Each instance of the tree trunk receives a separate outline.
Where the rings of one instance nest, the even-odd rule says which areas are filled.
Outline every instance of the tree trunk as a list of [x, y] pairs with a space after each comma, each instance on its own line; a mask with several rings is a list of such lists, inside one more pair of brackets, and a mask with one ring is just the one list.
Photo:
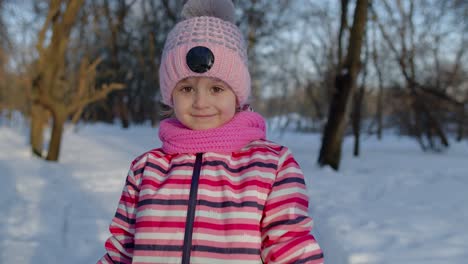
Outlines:
[[460, 109], [458, 124], [457, 135], [457, 141], [459, 142], [463, 140], [465, 131], [466, 119], [465, 106], [461, 106]]
[[379, 87], [378, 94], [377, 113], [377, 137], [380, 141], [382, 139], [383, 123], [383, 85], [381, 81], [381, 79], [379, 76]]
[[[439, 151], [444, 147], [445, 148], [449, 147], [449, 143], [447, 137], [444, 132], [440, 123], [436, 116], [432, 113], [430, 108], [421, 94], [416, 93], [412, 95], [415, 101], [413, 110], [417, 119], [415, 121], [418, 140], [422, 146], [424, 151], [428, 150], [432, 150]], [[424, 142], [424, 136], [427, 140], [427, 146]], [[438, 139], [440, 143], [436, 142], [435, 139]]]
[[118, 114], [121, 120], [121, 122], [122, 128], [123, 128], [127, 129], [129, 126], [129, 113], [126, 101], [124, 99], [125, 95], [121, 91], [117, 91], [116, 95], [117, 99], [117, 108]]
[[[449, 144], [447, 136], [446, 136], [444, 131], [440, 122], [437, 118], [433, 113], [430, 108], [426, 103], [427, 102], [422, 101], [421, 104], [422, 104], [422, 108], [424, 112], [427, 117], [427, 123], [426, 134], [431, 142], [436, 138], [438, 137], [443, 147], [449, 147]], [[438, 150], [439, 150], [439, 145], [435, 146], [431, 149]]]
[[337, 76], [336, 85], [336, 91], [333, 97], [330, 107], [330, 111], [328, 120], [326, 124], [320, 152], [319, 162], [320, 166], [329, 165], [334, 169], [339, 170], [339, 163], [341, 159], [341, 146], [346, 126], [347, 118], [346, 118], [349, 96], [351, 89], [349, 86], [351, 77], [347, 74], [343, 76]]
[[360, 152], [360, 138], [361, 126], [362, 110], [362, 106], [364, 95], [365, 90], [364, 88], [364, 84], [363, 84], [355, 95], [354, 101], [353, 118], [353, 132], [355, 140], [354, 143], [354, 152], [353, 152], [355, 157], [359, 156]]
[[64, 124], [67, 118], [63, 111], [59, 112], [60, 111], [55, 111], [55, 113], [53, 113], [53, 124], [51, 137], [49, 145], [48, 154], [46, 160], [51, 161], [58, 161], [59, 156], [60, 152], [61, 140], [63, 132]]
[[348, 110], [356, 81], [356, 77], [359, 71], [361, 49], [367, 17], [368, 0], [358, 0], [356, 5], [353, 24], [350, 35], [347, 56], [344, 66], [337, 74], [335, 85], [335, 89], [332, 101], [330, 105], [328, 121], [325, 127], [318, 163], [322, 166], [328, 165], [338, 171], [341, 158], [341, 147], [347, 121]]
[[[358, 91], [357, 90], [354, 94], [353, 120], [353, 132], [355, 140], [354, 141], [354, 150], [353, 152], [355, 157], [358, 157], [360, 153], [360, 139], [361, 129], [362, 109], [365, 92], [365, 88], [367, 75], [367, 68], [364, 66], [362, 77], [361, 85]], [[369, 45], [366, 43], [365, 48], [364, 65], [367, 65], [369, 56]], [[364, 36], [367, 42], [367, 35]], [[363, 32], [366, 34], [366, 31]]]
[[375, 69], [376, 69], [378, 80], [378, 88], [377, 109], [376, 117], [377, 121], [377, 137], [380, 141], [382, 139], [383, 121], [383, 76], [381, 68], [378, 62], [378, 54], [376, 44], [377, 39], [376, 34], [376, 27], [374, 27], [373, 34], [373, 38], [372, 42], [373, 46], [373, 52], [372, 56]]
[[47, 122], [47, 115], [46, 110], [36, 103], [33, 103], [31, 110], [31, 117], [30, 138], [31, 150], [33, 154], [39, 157], [42, 157], [43, 147], [43, 135], [44, 127]]

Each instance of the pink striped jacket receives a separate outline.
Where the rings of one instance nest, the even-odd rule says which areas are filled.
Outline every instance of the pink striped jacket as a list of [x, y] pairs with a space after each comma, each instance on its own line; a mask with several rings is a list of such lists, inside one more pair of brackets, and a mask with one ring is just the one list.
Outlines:
[[291, 153], [287, 148], [266, 140], [256, 140], [240, 150], [229, 154], [212, 153], [184, 154], [169, 155], [158, 149], [151, 150], [133, 161], [127, 177], [125, 186], [114, 218], [110, 226], [111, 237], [105, 243], [107, 253], [97, 264], [122, 263], [142, 264], [147, 263], [221, 263], [225, 264], [276, 263], [303, 263], [314, 264], [323, 263], [323, 254], [317, 242], [311, 234], [312, 220], [308, 215], [308, 199], [302, 172]]

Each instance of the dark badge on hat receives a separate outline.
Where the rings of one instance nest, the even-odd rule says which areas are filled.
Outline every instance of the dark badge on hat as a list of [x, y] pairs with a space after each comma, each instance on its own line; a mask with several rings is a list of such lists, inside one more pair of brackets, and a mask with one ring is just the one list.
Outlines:
[[214, 55], [211, 50], [206, 47], [200, 46], [196, 46], [198, 47], [194, 47], [187, 53], [186, 60], [188, 67], [194, 72], [198, 73], [202, 73], [206, 72], [211, 69], [214, 63]]

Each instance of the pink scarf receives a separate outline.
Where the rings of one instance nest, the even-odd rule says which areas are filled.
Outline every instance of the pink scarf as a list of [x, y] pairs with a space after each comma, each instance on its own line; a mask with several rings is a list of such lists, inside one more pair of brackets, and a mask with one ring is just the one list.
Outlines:
[[170, 154], [181, 153], [193, 153], [208, 152], [229, 153], [240, 149], [252, 141], [259, 139], [265, 139], [266, 135], [265, 122], [262, 116], [254, 112], [244, 111], [238, 113], [227, 123], [220, 127], [206, 130], [192, 130], [186, 127], [176, 119], [165, 119], [160, 123], [159, 136], [163, 144], [162, 148], [165, 152]]

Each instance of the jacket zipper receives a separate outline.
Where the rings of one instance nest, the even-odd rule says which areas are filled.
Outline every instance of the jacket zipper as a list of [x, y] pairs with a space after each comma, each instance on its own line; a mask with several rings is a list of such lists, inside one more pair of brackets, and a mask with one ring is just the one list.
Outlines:
[[197, 153], [193, 172], [191, 184], [189, 197], [187, 214], [186, 221], [186, 225], [184, 237], [183, 251], [182, 260], [182, 264], [190, 264], [190, 258], [192, 243], [192, 238], [195, 213], [197, 198], [199, 179], [202, 163], [202, 157], [203, 153]]

